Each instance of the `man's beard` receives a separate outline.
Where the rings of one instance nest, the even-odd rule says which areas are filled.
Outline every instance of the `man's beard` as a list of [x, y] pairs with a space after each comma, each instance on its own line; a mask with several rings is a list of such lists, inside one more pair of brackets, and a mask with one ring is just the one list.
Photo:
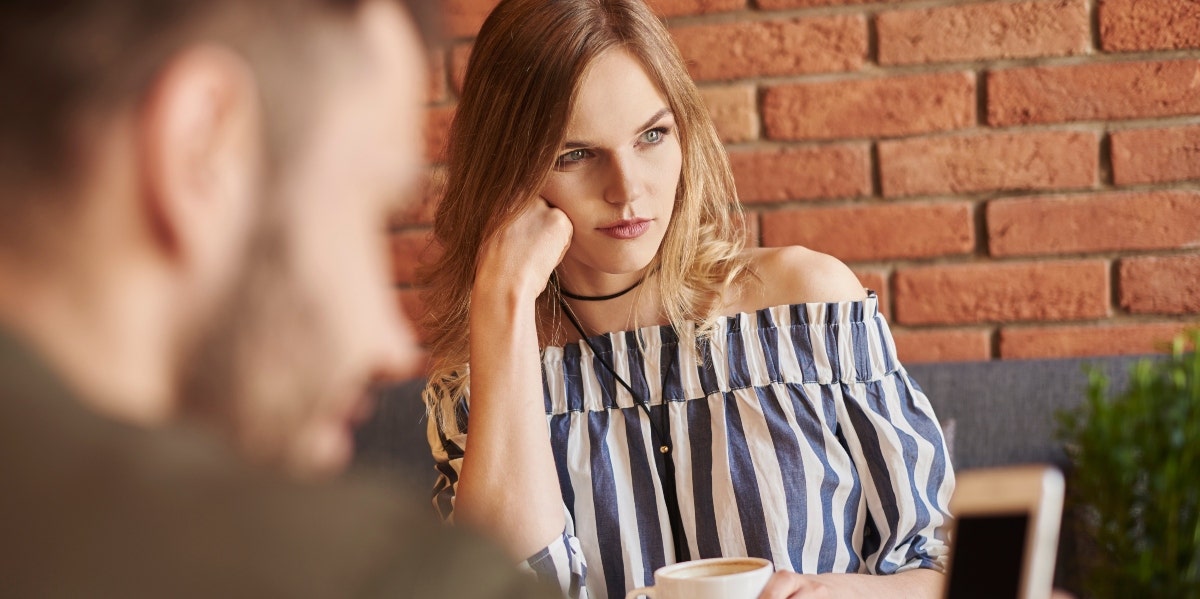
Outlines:
[[323, 371], [331, 362], [322, 358], [322, 351], [328, 347], [319, 315], [296, 273], [280, 218], [264, 218], [254, 230], [240, 272], [183, 359], [179, 404], [184, 417], [197, 419], [231, 440], [240, 452], [253, 462], [290, 469], [296, 436], [320, 405], [333, 373]]

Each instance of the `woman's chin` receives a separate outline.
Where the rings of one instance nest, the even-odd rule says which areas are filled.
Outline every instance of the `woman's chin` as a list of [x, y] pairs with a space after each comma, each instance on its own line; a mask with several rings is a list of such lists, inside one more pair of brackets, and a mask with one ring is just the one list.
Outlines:
[[658, 246], [648, 244], [648, 248], [624, 247], [598, 247], [584, 253], [576, 253], [569, 251], [560, 267], [560, 271], [568, 281], [574, 278], [590, 278], [596, 275], [621, 276], [642, 274], [654, 261], [657, 256]]

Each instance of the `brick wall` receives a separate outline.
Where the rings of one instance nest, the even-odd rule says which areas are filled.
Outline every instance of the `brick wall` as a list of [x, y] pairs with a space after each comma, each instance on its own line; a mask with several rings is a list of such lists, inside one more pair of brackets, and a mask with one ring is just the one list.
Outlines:
[[[741, 198], [752, 216], [754, 242], [764, 246], [800, 244], [833, 254], [852, 266], [866, 285], [879, 291], [903, 358], [908, 362], [1144, 353], [1200, 319], [1200, 0], [651, 0], [652, 6], [665, 17], [708, 103], [731, 158]], [[442, 147], [473, 36], [496, 0], [444, 0], [452, 42], [434, 57], [427, 136], [432, 178], [423, 206], [397, 219], [394, 241], [400, 300], [410, 310], [421, 309], [411, 288], [413, 251], [425, 247], [430, 211], [437, 199]]]

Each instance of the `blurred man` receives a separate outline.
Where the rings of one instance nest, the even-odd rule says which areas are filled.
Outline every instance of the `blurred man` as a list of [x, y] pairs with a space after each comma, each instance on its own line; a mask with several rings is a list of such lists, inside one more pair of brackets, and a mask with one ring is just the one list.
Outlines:
[[424, 2], [379, 0], [5, 0], [0, 15], [0, 596], [538, 596], [492, 549], [450, 531], [428, 529], [425, 516], [403, 510], [386, 491], [364, 484], [300, 484], [267, 473], [282, 471], [309, 478], [339, 470], [351, 453], [350, 428], [364, 414], [363, 395], [371, 381], [410, 370], [416, 352], [389, 288], [385, 234], [387, 217], [409, 193], [420, 170], [424, 60], [415, 18]]

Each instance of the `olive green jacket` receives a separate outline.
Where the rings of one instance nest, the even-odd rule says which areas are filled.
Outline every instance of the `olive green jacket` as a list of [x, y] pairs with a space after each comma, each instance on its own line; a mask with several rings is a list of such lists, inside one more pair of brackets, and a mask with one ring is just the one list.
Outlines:
[[17, 341], [0, 331], [0, 597], [354, 597], [531, 598], [552, 596], [489, 545], [456, 530], [439, 526], [426, 508], [404, 503], [390, 487], [361, 481], [314, 485], [290, 481], [242, 463], [214, 436], [198, 429], [144, 430], [107, 419], [85, 408], [50, 370]]

